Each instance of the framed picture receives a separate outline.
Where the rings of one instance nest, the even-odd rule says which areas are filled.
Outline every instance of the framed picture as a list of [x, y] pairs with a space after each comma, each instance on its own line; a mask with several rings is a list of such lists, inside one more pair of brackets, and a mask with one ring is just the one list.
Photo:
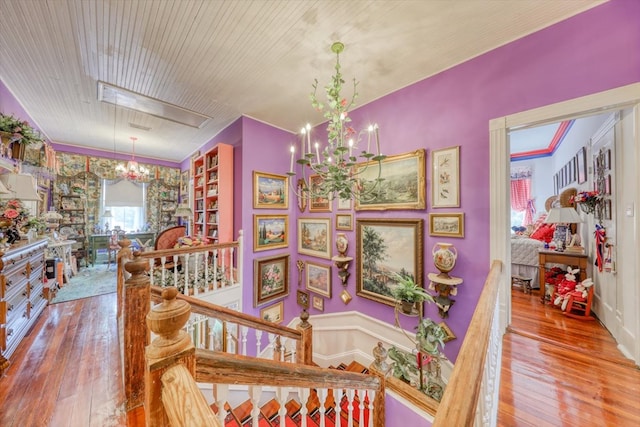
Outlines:
[[612, 218], [612, 203], [611, 199], [608, 199], [604, 201], [604, 209], [603, 216], [605, 220], [611, 220]]
[[283, 300], [273, 305], [260, 310], [260, 318], [267, 321], [278, 324], [283, 321], [283, 315], [284, 307]]
[[344, 199], [338, 198], [337, 206], [337, 210], [352, 210], [352, 207], [353, 203], [352, 199]]
[[308, 308], [309, 306], [309, 294], [303, 291], [299, 290], [297, 290], [297, 304], [304, 308]]
[[432, 208], [460, 207], [460, 188], [459, 165], [459, 152], [460, 146], [432, 151]]
[[611, 174], [608, 174], [605, 179], [605, 185], [604, 194], [607, 195], [611, 195]]
[[432, 236], [455, 237], [464, 238], [464, 213], [429, 213], [429, 234]]
[[288, 246], [288, 215], [254, 215], [254, 244], [253, 248], [254, 252], [285, 247]]
[[284, 175], [277, 175], [263, 172], [253, 171], [253, 207], [256, 209], [288, 209], [288, 176]]
[[331, 212], [331, 200], [327, 197], [313, 197], [313, 192], [318, 192], [322, 185], [323, 181], [322, 177], [319, 175], [311, 175], [309, 178], [310, 193], [309, 200], [309, 212]]
[[339, 230], [353, 230], [353, 218], [352, 214], [336, 214], [335, 220], [336, 222], [336, 229]]
[[424, 240], [422, 219], [356, 219], [356, 294], [360, 296], [392, 306], [396, 304], [390, 290], [397, 284], [392, 273], [400, 273], [410, 276], [418, 283], [422, 283], [423, 277], [423, 254]]
[[298, 226], [297, 231], [298, 237], [297, 248], [299, 253], [328, 259], [331, 258], [331, 241], [330, 218], [298, 218]]
[[307, 262], [306, 275], [306, 289], [310, 291], [331, 299], [331, 267], [328, 265], [311, 262]]
[[425, 149], [420, 149], [404, 154], [386, 157], [380, 164], [380, 171], [378, 167], [378, 162], [361, 163], [355, 166], [356, 171], [365, 190], [374, 185], [379, 172], [383, 179], [370, 194], [356, 198], [355, 205], [355, 210], [366, 210], [425, 209], [426, 205], [425, 198], [426, 185], [425, 172]]
[[321, 296], [312, 295], [312, 304], [313, 308], [319, 311], [323, 312], [324, 310], [324, 300]]
[[308, 196], [306, 192], [307, 186], [305, 179], [300, 178], [297, 182], [296, 190], [297, 196], [297, 202], [298, 208], [301, 213], [305, 212], [307, 206]]
[[443, 341], [446, 343], [457, 338], [456, 336], [445, 322], [440, 322], [438, 325], [441, 327], [446, 334], [446, 336]]
[[587, 181], [586, 155], [586, 148], [582, 147], [576, 155], [577, 175], [577, 183], [582, 184]]
[[290, 256], [283, 254], [254, 260], [254, 308], [279, 298], [289, 295], [289, 270]]

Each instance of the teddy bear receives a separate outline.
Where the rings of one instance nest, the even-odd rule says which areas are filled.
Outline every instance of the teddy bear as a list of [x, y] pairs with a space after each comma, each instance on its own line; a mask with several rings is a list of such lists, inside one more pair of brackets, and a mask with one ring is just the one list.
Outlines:
[[568, 267], [564, 278], [558, 283], [556, 291], [556, 297], [553, 302], [555, 306], [559, 306], [564, 305], [566, 308], [566, 300], [570, 292], [574, 291], [577, 285], [576, 280], [576, 274], [581, 270]]

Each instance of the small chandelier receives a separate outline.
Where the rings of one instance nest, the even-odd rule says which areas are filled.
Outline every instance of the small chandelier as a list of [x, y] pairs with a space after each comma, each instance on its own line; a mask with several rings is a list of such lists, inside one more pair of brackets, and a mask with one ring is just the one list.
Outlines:
[[142, 166], [135, 160], [135, 143], [137, 139], [136, 137], [130, 137], [133, 147], [131, 160], [128, 161], [126, 165], [122, 164], [118, 164], [116, 167], [116, 172], [120, 174], [122, 177], [131, 181], [143, 181], [149, 178], [150, 170]]
[[[343, 200], [354, 199], [363, 200], [375, 198], [382, 180], [381, 173], [381, 161], [387, 157], [381, 154], [377, 124], [373, 124], [368, 127], [367, 146], [358, 153], [360, 143], [364, 132], [358, 132], [350, 125], [351, 119], [347, 113], [354, 104], [357, 97], [357, 80], [353, 79], [353, 94], [350, 101], [341, 97], [341, 90], [344, 83], [340, 70], [339, 55], [344, 49], [344, 44], [336, 41], [330, 48], [336, 55], [335, 75], [325, 89], [327, 96], [327, 107], [317, 99], [318, 80], [314, 80], [313, 91], [310, 96], [313, 107], [319, 111], [324, 111], [324, 116], [328, 121], [327, 129], [328, 135], [327, 143], [323, 145], [317, 142], [311, 145], [311, 127], [308, 123], [301, 131], [301, 155], [295, 162], [302, 166], [302, 176], [306, 184], [298, 187], [302, 197], [333, 199], [336, 195]], [[294, 168], [295, 146], [291, 145], [291, 162], [289, 176], [295, 176]], [[378, 167], [374, 174], [368, 173], [366, 179], [362, 173], [370, 167]], [[306, 173], [318, 176], [312, 183], [307, 182]], [[370, 152], [372, 141], [375, 145], [376, 154]]]

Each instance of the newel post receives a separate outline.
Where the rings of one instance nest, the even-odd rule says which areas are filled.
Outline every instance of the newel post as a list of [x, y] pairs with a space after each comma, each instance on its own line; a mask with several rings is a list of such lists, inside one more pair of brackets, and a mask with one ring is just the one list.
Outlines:
[[383, 346], [382, 342], [378, 342], [376, 348], [375, 346], [372, 352], [374, 357], [374, 361], [369, 368], [369, 374], [377, 376], [380, 380], [380, 387], [375, 396], [373, 404], [374, 407], [373, 422], [374, 427], [381, 427], [385, 425], [385, 400], [386, 386], [385, 379], [391, 368], [386, 362], [388, 352]]
[[[183, 329], [191, 314], [190, 305], [185, 301], [175, 299], [179, 291], [174, 287], [167, 287], [162, 292], [162, 302], [154, 306], [148, 314], [146, 320], [148, 327], [157, 336], [147, 349], [146, 355], [145, 384], [146, 388], [145, 403], [146, 426], [161, 426], [170, 425], [166, 410], [162, 400], [162, 377], [165, 372], [174, 366], [179, 364], [184, 365], [191, 375], [195, 376], [196, 363], [195, 358], [195, 348], [189, 336]], [[172, 402], [177, 405], [181, 402]]]
[[124, 282], [123, 316], [123, 328], [124, 340], [123, 344], [124, 358], [124, 379], [126, 402], [126, 410], [130, 410], [144, 404], [144, 398], [145, 347], [150, 343], [150, 335], [145, 322], [146, 316], [149, 311], [151, 302], [150, 295], [150, 284], [149, 277], [144, 273], [148, 268], [148, 260], [140, 258], [136, 252], [133, 260], [125, 263], [125, 270], [132, 275]]
[[312, 365], [313, 363], [312, 338], [313, 340], [312, 334], [313, 330], [312, 325], [308, 322], [309, 314], [306, 309], [304, 309], [300, 316], [301, 322], [295, 327], [302, 333], [301, 340], [297, 344], [297, 353], [298, 363], [301, 363], [305, 365]]

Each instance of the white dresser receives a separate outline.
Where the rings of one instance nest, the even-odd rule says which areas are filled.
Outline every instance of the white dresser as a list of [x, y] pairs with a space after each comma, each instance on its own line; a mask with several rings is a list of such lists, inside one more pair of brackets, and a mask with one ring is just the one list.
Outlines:
[[[47, 238], [30, 243], [20, 241], [1, 256], [0, 261], [0, 350], [4, 364], [9, 359], [47, 304], [43, 288], [43, 282], [45, 263], [45, 251], [47, 244]], [[4, 370], [0, 367], [0, 373]]]

